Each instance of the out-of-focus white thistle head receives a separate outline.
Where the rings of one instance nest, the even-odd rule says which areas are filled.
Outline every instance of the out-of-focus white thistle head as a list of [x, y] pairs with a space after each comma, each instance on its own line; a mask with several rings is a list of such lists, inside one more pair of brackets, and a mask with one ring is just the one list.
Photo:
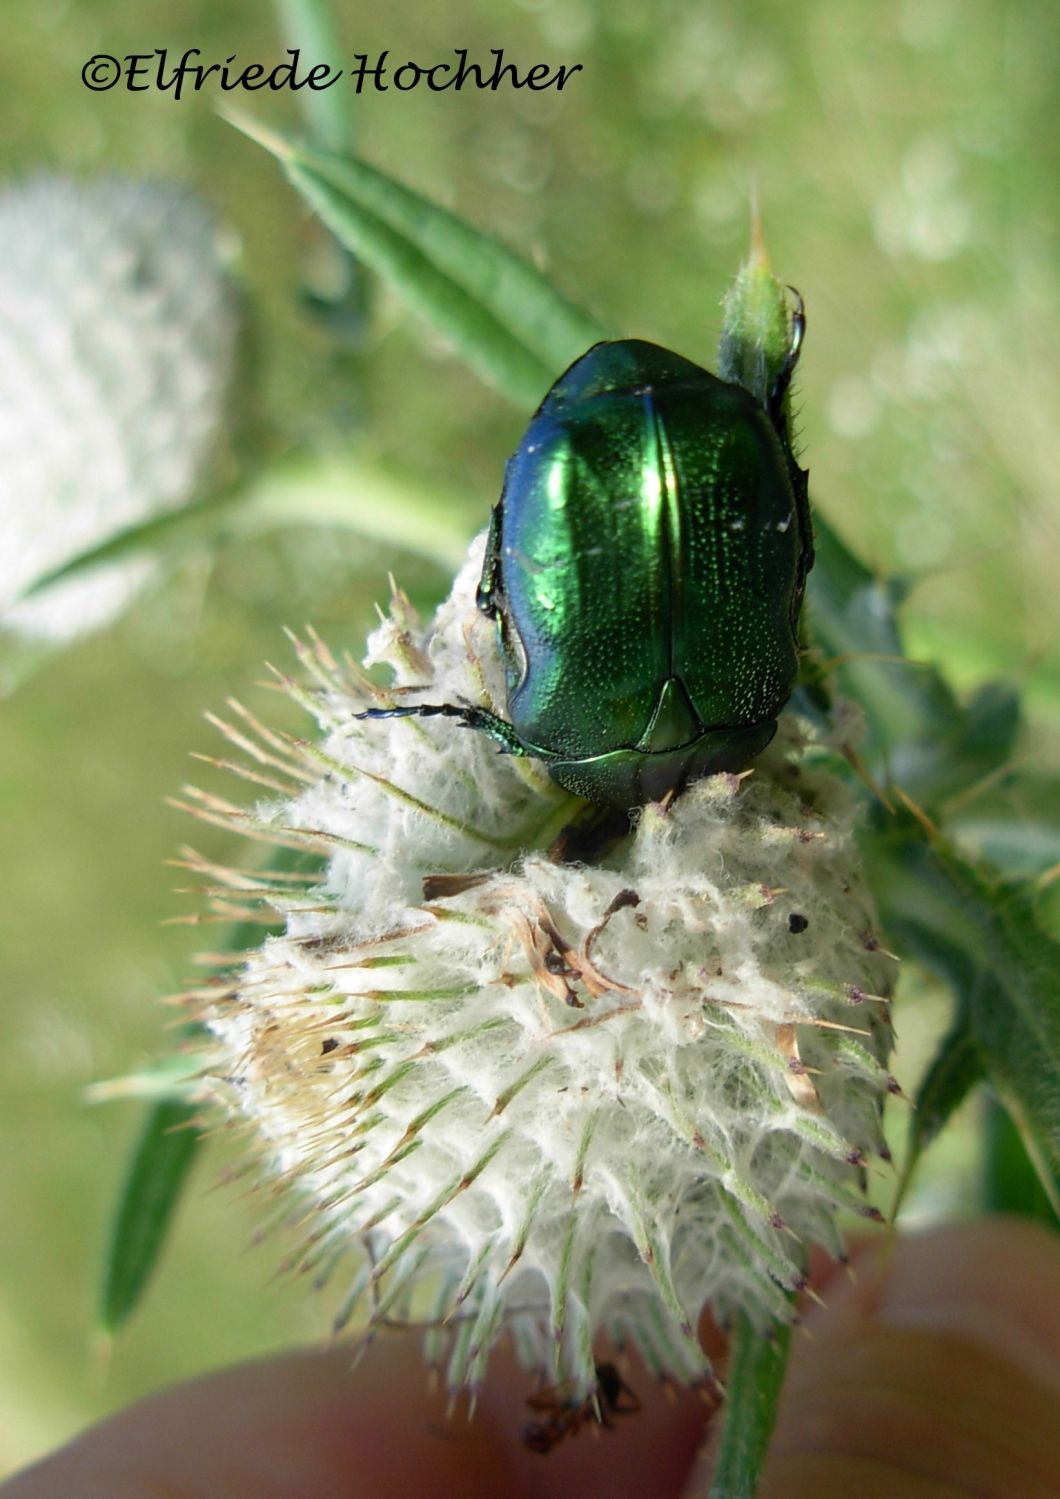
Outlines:
[[231, 874], [189, 857], [239, 904], [261, 902], [286, 918], [284, 934], [270, 937], [242, 968], [195, 991], [195, 1007], [214, 1035], [214, 1085], [257, 1139], [268, 1177], [294, 1193], [307, 1236], [298, 1262], [351, 1278], [341, 1324], [360, 1301], [371, 1324], [411, 1320], [427, 1327], [428, 1354], [454, 1390], [481, 1382], [491, 1349], [504, 1333], [543, 1380], [590, 1392], [600, 1338], [636, 1346], [653, 1371], [682, 1382], [711, 1378], [695, 1329], [704, 1306], [724, 1319], [742, 1309], [764, 1328], [789, 1317], [811, 1243], [841, 1252], [837, 1212], [867, 1213], [862, 1180], [869, 1155], [885, 1155], [879, 1107], [888, 1087], [887, 966], [854, 845], [852, 801], [842, 783], [805, 753], [806, 728], [790, 718], [751, 774], [707, 778], [671, 802], [644, 807], [633, 834], [589, 864], [551, 861], [547, 846], [576, 806], [535, 763], [505, 756], [485, 737], [440, 719], [357, 720], [360, 709], [409, 701], [468, 701], [504, 709], [503, 675], [492, 627], [474, 607], [481, 540], [428, 631], [397, 592], [364, 664], [390, 666], [394, 684], [380, 689], [355, 665], [340, 666], [316, 637], [298, 645], [304, 676], [284, 684], [318, 721], [319, 741], [299, 741], [271, 731], [241, 707], [226, 731], [247, 756], [246, 773], [277, 793], [250, 812], [197, 792], [199, 814], [282, 845], [326, 854], [319, 884], [293, 873]]
[[221, 448], [227, 404], [236, 362], [238, 307], [220, 235], [209, 213], [193, 194], [170, 185], [109, 179], [88, 183], [41, 176], [0, 194], [0, 624], [26, 633], [64, 639], [106, 622], [125, 604], [145, 569], [129, 564], [96, 569], [16, 605], [20, 593], [36, 579], [124, 528], [196, 498]]

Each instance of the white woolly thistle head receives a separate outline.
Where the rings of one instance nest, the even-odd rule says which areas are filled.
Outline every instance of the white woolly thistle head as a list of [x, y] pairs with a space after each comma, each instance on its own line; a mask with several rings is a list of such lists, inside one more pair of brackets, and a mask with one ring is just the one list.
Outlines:
[[222, 876], [243, 901], [263, 900], [286, 920], [238, 972], [197, 990], [198, 1009], [214, 1035], [214, 1085], [255, 1133], [269, 1174], [289, 1185], [308, 1228], [302, 1263], [350, 1269], [343, 1323], [360, 1301], [371, 1324], [411, 1320], [427, 1327], [428, 1354], [454, 1390], [480, 1383], [492, 1348], [506, 1334], [541, 1379], [591, 1391], [599, 1339], [634, 1345], [657, 1374], [687, 1383], [711, 1378], [695, 1329], [706, 1306], [723, 1320], [742, 1310], [763, 1328], [790, 1316], [810, 1243], [841, 1251], [837, 1212], [867, 1213], [862, 1180], [868, 1156], [885, 1153], [879, 1118], [888, 1078], [887, 966], [852, 838], [852, 802], [840, 781], [797, 751], [806, 731], [791, 720], [751, 774], [714, 776], [639, 814], [634, 831], [591, 864], [554, 862], [547, 847], [578, 804], [551, 783], [539, 764], [502, 755], [488, 738], [443, 719], [358, 720], [364, 707], [416, 701], [470, 702], [504, 710], [503, 679], [492, 627], [473, 607], [481, 540], [431, 627], [423, 631], [402, 594], [371, 639], [366, 665], [391, 667], [392, 685], [378, 688], [357, 666], [339, 666], [316, 636], [298, 646], [305, 678], [285, 684], [318, 721], [319, 741], [303, 742], [269, 731], [245, 710], [227, 732], [254, 763], [244, 771], [280, 793], [251, 812], [197, 792], [199, 813], [286, 846], [322, 850], [328, 863], [317, 885], [290, 871]]
[[110, 178], [86, 183], [44, 175], [0, 192], [0, 586], [0, 624], [25, 634], [64, 639], [105, 623], [127, 602], [144, 570], [140, 564], [111, 564], [17, 602], [27, 586], [127, 527], [196, 498], [219, 454], [236, 361], [238, 305], [219, 231], [199, 198], [172, 185]]

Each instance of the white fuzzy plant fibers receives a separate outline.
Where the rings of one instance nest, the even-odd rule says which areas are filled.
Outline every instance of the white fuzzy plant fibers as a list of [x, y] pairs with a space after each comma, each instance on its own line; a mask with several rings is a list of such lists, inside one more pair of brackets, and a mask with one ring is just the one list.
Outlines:
[[239, 974], [196, 992], [217, 1042], [216, 1085], [256, 1136], [270, 1174], [284, 1179], [311, 1213], [305, 1263], [322, 1265], [357, 1251], [345, 1316], [361, 1296], [373, 1322], [410, 1318], [428, 1325], [428, 1353], [454, 1389], [481, 1382], [491, 1349], [505, 1328], [539, 1377], [591, 1391], [598, 1335], [635, 1345], [655, 1372], [686, 1383], [711, 1377], [694, 1330], [704, 1305], [725, 1319], [741, 1308], [764, 1327], [788, 1317], [810, 1242], [840, 1251], [836, 1209], [867, 1213], [860, 1180], [869, 1153], [885, 1153], [878, 1120], [887, 1077], [886, 969], [853, 844], [851, 800], [837, 779], [799, 764], [788, 743], [762, 758], [751, 775], [707, 778], [670, 803], [645, 807], [634, 835], [597, 865], [551, 863], [543, 848], [575, 806], [534, 763], [501, 755], [486, 737], [440, 719], [356, 720], [368, 703], [505, 700], [492, 627], [473, 608], [481, 541], [426, 634], [399, 593], [366, 658], [393, 667], [394, 688], [374, 689], [358, 668], [340, 668], [316, 637], [299, 648], [310, 686], [285, 682], [319, 721], [320, 745], [277, 736], [246, 714], [228, 733], [257, 763], [252, 773], [292, 792], [247, 814], [199, 792], [201, 814], [329, 855], [320, 886], [304, 889], [293, 875], [228, 876], [235, 888], [286, 913], [285, 934], [269, 938]]
[[62, 640], [107, 622], [126, 604], [146, 569], [140, 564], [112, 564], [16, 603], [30, 583], [128, 526], [195, 499], [219, 452], [236, 358], [238, 307], [218, 229], [196, 196], [172, 185], [109, 179], [83, 183], [57, 177], [38, 177], [0, 193], [0, 596], [0, 623], [22, 633]]

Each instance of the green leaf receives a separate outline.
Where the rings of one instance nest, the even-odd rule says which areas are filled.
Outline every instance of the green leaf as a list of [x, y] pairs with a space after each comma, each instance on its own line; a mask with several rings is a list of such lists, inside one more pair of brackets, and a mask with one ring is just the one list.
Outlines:
[[1054, 776], [1021, 767], [1019, 774], [1006, 777], [1004, 783], [984, 785], [949, 803], [945, 809], [947, 825], [964, 845], [970, 846], [1006, 874], [1026, 878], [1045, 873], [1060, 863], [1060, 784]]
[[31, 597], [60, 582], [102, 566], [142, 556], [171, 564], [199, 546], [215, 547], [234, 536], [294, 525], [334, 526], [405, 549], [451, 570], [463, 561], [469, 536], [483, 524], [489, 510], [485, 498], [463, 489], [426, 488], [354, 453], [323, 454], [294, 451], [198, 503], [132, 524], [35, 579], [21, 597]]
[[157, 1261], [172, 1214], [201, 1142], [193, 1122], [196, 1111], [194, 1104], [164, 1100], [149, 1112], [133, 1155], [120, 1196], [107, 1257], [100, 1313], [102, 1330], [111, 1335], [123, 1325], [138, 1302]]
[[477, 493], [467, 485], [430, 485], [354, 452], [325, 454], [295, 452], [264, 470], [249, 488], [244, 505], [231, 516], [230, 533], [306, 524], [340, 527], [386, 545], [404, 549], [450, 571], [464, 563], [469, 539], [485, 525], [494, 496]]
[[953, 1114], [985, 1076], [983, 1059], [963, 1012], [942, 1040], [917, 1092], [914, 1111], [910, 1122], [907, 1155], [893, 1210], [897, 1214], [922, 1154], [940, 1133]]
[[292, 143], [239, 117], [232, 122], [276, 156], [294, 186], [346, 247], [390, 282], [413, 309], [449, 339], [462, 359], [498, 390], [523, 408], [535, 408], [562, 369], [608, 333], [598, 322], [559, 294], [544, 276], [505, 245], [357, 158], [327, 155]]
[[809, 582], [808, 595], [813, 642], [829, 660], [838, 663], [836, 674], [842, 691], [860, 704], [866, 715], [868, 732], [865, 756], [876, 773], [905, 789], [918, 804], [931, 808], [981, 782], [1011, 757], [1019, 722], [1019, 697], [1005, 684], [987, 684], [963, 707], [935, 667], [906, 659], [897, 614], [905, 590], [899, 581], [878, 579], [846, 547], [818, 510], [814, 515], [816, 563]]
[[946, 1035], [928, 1069], [917, 1093], [916, 1110], [910, 1126], [914, 1159], [936, 1139], [952, 1115], [961, 1105], [985, 1075], [982, 1055], [966, 1020], [962, 1016]]
[[100, 567], [135, 557], [170, 558], [205, 539], [218, 535], [229, 511], [240, 504], [244, 498], [242, 485], [227, 485], [201, 501], [137, 521], [113, 533], [55, 567], [39, 575], [19, 596], [24, 599], [40, 594], [52, 586]]
[[[161, 1100], [149, 1111], [122, 1186], [105, 1262], [100, 1312], [101, 1330], [112, 1335], [127, 1321], [140, 1300], [164, 1244], [165, 1237], [202, 1139], [194, 1123], [198, 1108], [193, 1102], [170, 1098]], [[236, 954], [259, 945], [265, 929], [255, 921], [242, 921], [227, 928], [222, 950]], [[269, 851], [270, 866], [281, 871], [310, 871], [319, 867], [319, 858], [296, 849], [280, 847]], [[193, 1040], [204, 1034], [201, 1026], [193, 1021], [182, 1029], [182, 1039]]]
[[[333, 71], [344, 67], [344, 52], [329, 7], [324, 0], [276, 0], [279, 23], [286, 45], [300, 51], [302, 70], [324, 63]], [[350, 99], [357, 96], [344, 86], [345, 80], [341, 80], [321, 90], [303, 86], [294, 93], [309, 135], [317, 146], [329, 152], [344, 153], [352, 149], [354, 134]]]
[[[302, 71], [323, 65], [344, 75], [324, 88], [302, 87], [294, 94], [309, 141], [320, 150], [341, 155], [353, 152], [355, 141], [353, 102], [358, 96], [345, 83], [345, 54], [327, 0], [276, 0], [278, 19], [288, 49], [298, 49]], [[318, 323], [327, 329], [337, 346], [351, 352], [362, 347], [370, 319], [366, 277], [355, 257], [321, 228], [318, 242], [307, 248], [303, 266], [302, 303]], [[347, 379], [355, 379], [355, 366], [346, 370]]]
[[[984, 1071], [1018, 1123], [1044, 1187], [1054, 1202], [1060, 1201], [1060, 946], [1041, 930], [1035, 918], [1033, 889], [1006, 887], [989, 878], [938, 838], [927, 843], [915, 822], [903, 819], [867, 846], [870, 874], [886, 929], [929, 969], [945, 979], [958, 1001], [959, 1028], [950, 1037], [953, 1059], [936, 1059], [933, 1088], [942, 1123], [962, 1085], [971, 1083], [976, 1051]], [[931, 1132], [930, 1118], [920, 1132]]]
[[775, 1420], [776, 1410], [786, 1368], [791, 1338], [791, 1326], [779, 1325], [767, 1336], [756, 1329], [742, 1312], [735, 1323], [730, 1342], [730, 1358], [724, 1419], [709, 1499], [753, 1499]]
[[1008, 1112], [998, 1100], [992, 1099], [989, 1103], [985, 1125], [985, 1143], [983, 1185], [984, 1206], [988, 1212], [1024, 1216], [1057, 1228], [1058, 1215], [1043, 1187], [1025, 1146], [1020, 1130]]
[[[91, 1084], [84, 1089], [82, 1095], [85, 1103], [98, 1104], [132, 1099], [151, 1102], [192, 1100], [198, 1093], [201, 1061], [180, 1051], [160, 1056], [138, 1071]], [[207, 1035], [205, 1027], [189, 1026], [183, 1028], [182, 1040]]]

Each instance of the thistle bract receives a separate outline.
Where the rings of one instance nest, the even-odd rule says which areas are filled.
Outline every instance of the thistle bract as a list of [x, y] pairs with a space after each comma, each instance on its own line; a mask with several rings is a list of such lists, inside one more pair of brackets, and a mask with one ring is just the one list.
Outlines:
[[887, 967], [853, 845], [851, 800], [840, 781], [796, 752], [805, 732], [791, 717], [752, 774], [709, 776], [672, 802], [644, 807], [630, 836], [591, 864], [554, 863], [546, 848], [579, 804], [552, 785], [541, 766], [501, 755], [490, 742], [449, 722], [411, 718], [359, 722], [357, 712], [438, 694], [493, 709], [505, 690], [492, 627], [474, 608], [481, 540], [431, 628], [424, 632], [401, 594], [371, 641], [366, 665], [389, 665], [393, 685], [376, 687], [358, 667], [340, 667], [316, 636], [298, 645], [304, 675], [285, 684], [317, 719], [321, 738], [312, 744], [273, 733], [241, 707], [227, 731], [278, 796], [249, 812], [200, 792], [200, 813], [283, 845], [321, 850], [328, 862], [316, 886], [291, 873], [227, 876], [234, 889], [285, 913], [286, 929], [250, 957], [241, 972], [198, 990], [197, 1003], [215, 1038], [214, 1085], [254, 1130], [267, 1171], [295, 1192], [307, 1231], [302, 1262], [350, 1276], [342, 1323], [360, 1302], [369, 1322], [422, 1321], [429, 1353], [453, 1389], [478, 1386], [497, 1338], [509, 1334], [529, 1368], [586, 1394], [595, 1386], [594, 1349], [601, 1337], [636, 1346], [656, 1373], [686, 1383], [711, 1377], [694, 1329], [704, 1306], [724, 1319], [743, 1309], [764, 1328], [790, 1315], [810, 1242], [840, 1251], [837, 1211], [867, 1212], [862, 1183], [867, 1156], [885, 1152], [878, 1118], [888, 1079]]

